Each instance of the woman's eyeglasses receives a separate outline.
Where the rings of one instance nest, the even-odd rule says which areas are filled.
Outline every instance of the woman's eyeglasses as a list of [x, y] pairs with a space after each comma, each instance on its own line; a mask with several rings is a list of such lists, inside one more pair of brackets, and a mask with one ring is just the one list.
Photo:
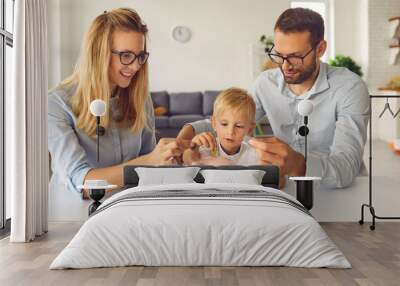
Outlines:
[[115, 54], [119, 55], [121, 64], [125, 65], [129, 65], [133, 63], [136, 59], [138, 59], [138, 63], [143, 66], [146, 62], [149, 56], [149, 53], [145, 51], [140, 52], [138, 55], [130, 51], [121, 51], [113, 50], [111, 51], [114, 55]]

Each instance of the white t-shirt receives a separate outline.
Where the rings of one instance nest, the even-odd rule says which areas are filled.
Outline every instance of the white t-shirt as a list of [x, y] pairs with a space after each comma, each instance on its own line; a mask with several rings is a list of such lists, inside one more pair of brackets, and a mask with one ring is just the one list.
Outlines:
[[198, 148], [202, 159], [209, 158], [213, 156], [216, 157], [220, 156], [229, 160], [236, 165], [254, 165], [258, 164], [258, 157], [256, 152], [254, 148], [249, 145], [248, 143], [243, 141], [238, 152], [232, 155], [227, 154], [223, 149], [217, 137], [218, 151], [214, 155], [209, 148], [202, 147]]

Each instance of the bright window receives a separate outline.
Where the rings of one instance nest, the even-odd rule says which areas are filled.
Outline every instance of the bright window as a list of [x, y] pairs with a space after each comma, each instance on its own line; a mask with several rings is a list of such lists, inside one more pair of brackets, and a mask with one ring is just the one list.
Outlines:
[[11, 215], [10, 204], [10, 194], [5, 189], [5, 167], [4, 157], [6, 153], [5, 146], [5, 124], [4, 120], [5, 116], [5, 105], [6, 101], [11, 95], [11, 79], [13, 63], [12, 61], [13, 35], [14, 9], [15, 1], [13, 0], [0, 0], [0, 61], [1, 65], [0, 70], [0, 237], [6, 232], [9, 225], [9, 219]]
[[[5, 98], [6, 100], [10, 98], [11, 94], [11, 89], [13, 63], [12, 50], [12, 45], [7, 44], [6, 46], [5, 53], [5, 59], [6, 57], [5, 64], [6, 64], [5, 71]], [[10, 189], [6, 187], [4, 191], [5, 195], [5, 219], [7, 219], [11, 218], [11, 196]], [[5, 105], [5, 101], [3, 101], [4, 106]], [[5, 128], [3, 128], [3, 131], [5, 131]], [[5, 143], [5, 139], [3, 142]], [[3, 154], [5, 155], [5, 151]], [[4, 149], [4, 144], [3, 147]], [[3, 186], [5, 185], [4, 183]]]
[[324, 21], [325, 27], [325, 39], [328, 43], [327, 51], [325, 53], [322, 58], [322, 61], [326, 62], [329, 58], [333, 58], [334, 52], [333, 50], [334, 44], [333, 34], [334, 35], [333, 29], [333, 25], [331, 21], [333, 20], [333, 0], [330, 1], [326, 0], [304, 0], [302, 1], [291, 1], [291, 8], [295, 8], [299, 7], [306, 8], [313, 10], [321, 15]]
[[11, 33], [13, 33], [13, 29], [14, 11], [14, 4], [15, 0], [5, 0], [5, 30], [6, 30]]

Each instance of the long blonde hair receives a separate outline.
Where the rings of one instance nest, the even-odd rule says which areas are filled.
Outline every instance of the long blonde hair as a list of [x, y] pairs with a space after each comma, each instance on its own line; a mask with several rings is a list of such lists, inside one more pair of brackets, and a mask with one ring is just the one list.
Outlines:
[[[120, 8], [102, 14], [96, 17], [86, 35], [81, 49], [80, 56], [73, 73], [60, 84], [61, 87], [67, 86], [76, 85], [76, 91], [71, 100], [72, 111], [77, 118], [77, 127], [92, 137], [95, 133], [96, 125], [95, 117], [90, 113], [89, 108], [91, 101], [95, 99], [102, 99], [109, 105], [110, 99], [112, 95], [108, 72], [109, 68], [111, 55], [112, 35], [115, 30], [132, 31], [142, 33], [146, 39], [148, 30], [138, 14], [135, 10], [127, 8]], [[137, 72], [127, 88], [117, 88], [115, 92], [119, 97], [119, 109], [122, 115], [117, 121], [126, 123], [129, 127], [130, 131], [134, 133], [145, 127], [151, 128], [148, 121], [148, 116], [145, 105], [147, 100], [151, 100], [148, 95], [149, 94], [148, 81], [148, 63], [146, 62]], [[110, 111], [105, 116], [101, 117], [101, 123], [105, 128], [109, 127], [110, 121]]]

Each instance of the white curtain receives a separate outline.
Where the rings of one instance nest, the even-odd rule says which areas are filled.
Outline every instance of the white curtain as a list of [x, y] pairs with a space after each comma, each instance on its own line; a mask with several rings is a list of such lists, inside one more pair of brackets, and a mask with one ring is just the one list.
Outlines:
[[47, 127], [47, 46], [46, 0], [17, 0], [15, 4], [14, 33], [14, 51], [13, 93], [9, 100], [8, 108], [6, 112], [7, 130], [6, 148], [7, 152], [6, 159], [8, 170], [7, 187], [11, 188], [11, 231], [10, 242], [27, 242], [32, 240], [46, 232], [48, 228], [48, 168]]

